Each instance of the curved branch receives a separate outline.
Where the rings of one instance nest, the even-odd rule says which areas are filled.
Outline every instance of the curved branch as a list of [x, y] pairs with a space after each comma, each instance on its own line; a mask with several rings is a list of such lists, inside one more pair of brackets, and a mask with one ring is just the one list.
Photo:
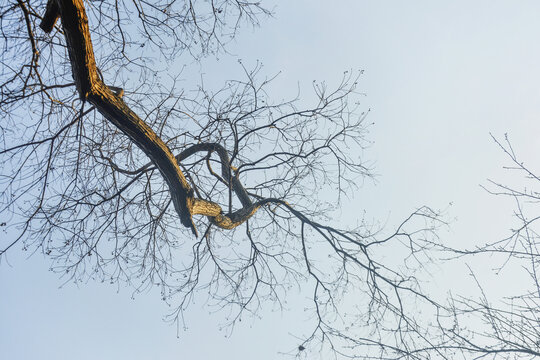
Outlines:
[[157, 167], [168, 185], [174, 206], [180, 218], [183, 225], [191, 229], [196, 236], [197, 231], [192, 219], [191, 209], [193, 205], [193, 191], [182, 172], [176, 159], [170, 150], [160, 137], [139, 117], [133, 112], [121, 98], [113, 93], [100, 78], [95, 61], [86, 12], [82, 0], [48, 0], [47, 9], [41, 26], [45, 31], [50, 32], [54, 26], [56, 19], [61, 18], [64, 31], [74, 79], [80, 96], [83, 101], [88, 101], [94, 105], [104, 117], [112, 123], [131, 139], [151, 160]]
[[231, 171], [232, 165], [228, 154], [225, 148], [221, 145], [217, 143], [201, 143], [189, 147], [176, 156], [176, 159], [180, 162], [192, 155], [200, 151], [216, 152], [220, 158], [222, 177], [231, 184], [233, 190], [238, 197], [243, 207], [247, 208], [253, 205], [251, 200], [247, 192], [241, 183], [238, 178], [238, 172], [232, 177]]
[[194, 214], [204, 215], [209, 217], [212, 223], [223, 229], [230, 230], [242, 224], [255, 214], [258, 209], [269, 201], [260, 201], [247, 207], [243, 207], [240, 209], [227, 215], [223, 214], [222, 207], [213, 202], [201, 199], [194, 199], [192, 213]]

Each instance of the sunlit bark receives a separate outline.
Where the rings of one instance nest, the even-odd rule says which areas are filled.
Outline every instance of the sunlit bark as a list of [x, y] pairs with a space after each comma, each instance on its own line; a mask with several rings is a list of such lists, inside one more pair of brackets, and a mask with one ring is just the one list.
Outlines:
[[187, 150], [185, 157], [199, 151], [216, 151], [222, 163], [222, 176], [229, 182], [242, 203], [243, 208], [229, 215], [224, 215], [221, 207], [217, 204], [207, 200], [195, 199], [193, 190], [184, 175], [175, 157], [161, 138], [116, 94], [101, 80], [95, 61], [86, 12], [82, 0], [50, 0], [47, 5], [47, 9], [41, 24], [42, 29], [48, 32], [52, 30], [57, 19], [61, 19], [66, 40], [74, 79], [81, 99], [94, 105], [100, 113], [117, 127], [141, 148], [159, 170], [168, 185], [174, 206], [184, 226], [191, 228], [192, 232], [197, 236], [197, 231], [191, 215], [198, 214], [205, 215], [213, 218], [212, 222], [221, 228], [231, 229], [241, 224], [254, 214], [260, 206], [253, 206], [245, 190], [240, 183], [237, 177], [230, 175], [230, 163], [226, 150], [218, 144], [198, 144]]

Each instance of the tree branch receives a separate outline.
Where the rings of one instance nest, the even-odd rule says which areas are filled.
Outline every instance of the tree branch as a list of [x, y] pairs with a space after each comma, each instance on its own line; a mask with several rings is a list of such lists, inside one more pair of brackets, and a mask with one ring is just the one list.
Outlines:
[[51, 31], [59, 13], [64, 31], [72, 69], [72, 73], [80, 96], [83, 101], [88, 101], [94, 105], [100, 113], [131, 139], [152, 161], [157, 167], [168, 185], [174, 206], [181, 219], [182, 224], [191, 229], [196, 236], [197, 231], [192, 219], [191, 209], [193, 205], [193, 192], [173, 154], [160, 137], [117, 96], [100, 79], [95, 61], [86, 12], [82, 0], [49, 0], [44, 18], [40, 26], [46, 31]]

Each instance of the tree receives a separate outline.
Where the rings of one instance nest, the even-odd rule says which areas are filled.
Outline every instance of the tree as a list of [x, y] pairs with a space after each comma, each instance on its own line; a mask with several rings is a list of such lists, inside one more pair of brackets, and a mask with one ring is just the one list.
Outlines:
[[[3, 45], [0, 106], [5, 117], [1, 122], [2, 145], [1, 212], [7, 226], [18, 234], [2, 243], [1, 257], [18, 246], [47, 254], [52, 259], [54, 269], [75, 281], [90, 277], [113, 282], [128, 282], [138, 289], [160, 286], [163, 298], [176, 306], [170, 318], [178, 321], [196, 293], [206, 293], [213, 304], [232, 310], [231, 326], [245, 313], [256, 313], [266, 302], [279, 303], [290, 285], [299, 284], [310, 294], [313, 329], [299, 341], [298, 357], [309, 357], [310, 351], [330, 350], [340, 357], [379, 358], [409, 358], [444, 357], [462, 346], [442, 324], [455, 313], [423, 291], [415, 275], [430, 258], [430, 249], [439, 247], [434, 230], [443, 223], [438, 212], [424, 206], [413, 212], [393, 231], [384, 231], [365, 222], [350, 230], [332, 226], [332, 209], [355, 189], [361, 178], [372, 176], [361, 156], [367, 127], [365, 113], [359, 111], [355, 89], [358, 74], [346, 72], [337, 88], [331, 90], [323, 83], [314, 84], [315, 104], [304, 109], [297, 99], [274, 103], [266, 90], [273, 78], [261, 78], [260, 67], [244, 67], [245, 79], [229, 81], [218, 92], [201, 87], [195, 92], [182, 91], [177, 84], [179, 77], [168, 65], [178, 56], [189, 52], [196, 59], [221, 51], [243, 23], [256, 24], [259, 17], [271, 14], [257, 3], [226, 0], [217, 1], [104, 3], [78, 0], [18, 1], [0, 6]], [[155, 53], [165, 60], [165, 66], [153, 62]], [[318, 198], [319, 193], [332, 194], [330, 201]], [[418, 316], [418, 307], [423, 307], [428, 316]], [[384, 255], [392, 248], [394, 260]], [[353, 301], [353, 312], [343, 305]]]
[[[502, 141], [492, 135], [492, 139], [506, 155], [510, 163], [504, 169], [522, 176], [525, 184], [509, 185], [491, 180], [485, 188], [492, 195], [513, 198], [515, 205], [514, 216], [517, 222], [516, 227], [510, 230], [510, 235], [472, 249], [448, 249], [461, 257], [473, 257], [494, 264], [496, 273], [504, 272], [508, 267], [513, 277], [518, 276], [522, 279], [528, 279], [526, 288], [523, 292], [507, 294], [503, 299], [493, 298], [487, 295], [481, 281], [472, 273], [480, 291], [479, 298], [458, 296], [452, 300], [450, 310], [453, 314], [454, 326], [445, 330], [446, 336], [455, 348], [466, 354], [471, 354], [480, 358], [531, 359], [540, 357], [540, 283], [539, 279], [540, 263], [539, 239], [537, 227], [539, 218], [535, 210], [540, 199], [537, 187], [540, 180], [537, 170], [525, 164], [515, 152], [507, 134]], [[471, 327], [471, 317], [476, 325]]]

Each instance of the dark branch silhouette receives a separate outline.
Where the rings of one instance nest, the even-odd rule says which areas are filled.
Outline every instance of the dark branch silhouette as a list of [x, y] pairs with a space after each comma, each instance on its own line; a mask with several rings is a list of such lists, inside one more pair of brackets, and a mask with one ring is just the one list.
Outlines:
[[[295, 356], [309, 358], [313, 353], [329, 351], [341, 358], [411, 359], [452, 358], [457, 353], [476, 356], [538, 356], [534, 306], [522, 312], [506, 312], [483, 301], [457, 298], [449, 305], [423, 291], [420, 272], [432, 261], [433, 249], [468, 255], [473, 253], [442, 246], [435, 230], [444, 223], [439, 212], [422, 205], [392, 231], [364, 219], [362, 204], [354, 203], [359, 222], [354, 228], [344, 229], [333, 226], [334, 210], [372, 175], [364, 156], [367, 112], [361, 112], [356, 87], [361, 73], [345, 72], [336, 86], [313, 82], [314, 101], [310, 107], [299, 98], [274, 102], [268, 91], [273, 78], [262, 77], [260, 63], [252, 68], [242, 66], [246, 79], [229, 81], [219, 90], [201, 86], [195, 91], [181, 89], [172, 64], [178, 57], [198, 58], [221, 52], [242, 25], [257, 25], [259, 17], [272, 14], [257, 2], [225, 0], [181, 1], [84, 2], [80, 0], [18, 1], [0, 5], [2, 52], [0, 56], [0, 142], [0, 216], [11, 237], [0, 241], [0, 260], [16, 248], [48, 254], [54, 269], [68, 281], [95, 280], [130, 283], [138, 292], [153, 286], [161, 287], [163, 299], [174, 306], [169, 318], [177, 322], [197, 294], [206, 294], [211, 305], [230, 310], [229, 326], [246, 314], [256, 314], [267, 302], [280, 306], [292, 286], [309, 295], [305, 310], [311, 314], [312, 331], [301, 335]], [[496, 344], [469, 339], [457, 322], [468, 312], [492, 321]], [[536, 251], [491, 245], [474, 253], [499, 252], [538, 261]], [[513, 240], [520, 239], [536, 219], [527, 219]], [[536, 197], [496, 185], [515, 196]], [[524, 316], [514, 322], [506, 321], [516, 314]], [[529, 246], [536, 237], [527, 232]], [[166, 60], [156, 63], [155, 54]]]

